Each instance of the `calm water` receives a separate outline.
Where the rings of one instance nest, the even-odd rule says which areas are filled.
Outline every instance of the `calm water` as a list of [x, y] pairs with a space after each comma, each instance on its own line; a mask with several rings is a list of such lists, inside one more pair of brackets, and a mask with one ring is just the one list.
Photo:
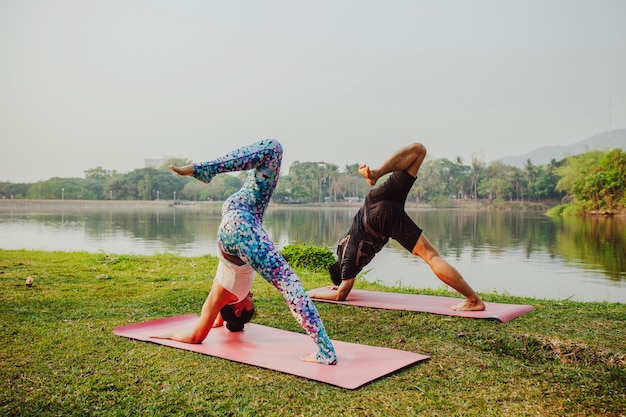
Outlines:
[[[537, 213], [523, 213], [446, 210], [415, 210], [407, 210], [447, 261], [456, 267], [477, 291], [505, 293], [539, 298], [626, 302], [626, 221], [622, 218], [552, 219]], [[169, 252], [192, 256], [216, 253], [216, 235], [220, 217], [220, 204], [176, 206], [162, 202], [148, 202], [141, 204], [104, 204], [60, 202], [47, 204], [0, 203], [0, 249], [31, 249], [146, 254]], [[358, 207], [274, 207], [269, 208], [264, 225], [269, 234], [280, 248], [291, 243], [305, 243], [333, 247], [341, 234], [348, 226]], [[407, 252], [395, 242], [390, 242], [369, 266], [364, 279], [391, 285], [418, 288], [438, 288], [443, 286], [423, 261]]]

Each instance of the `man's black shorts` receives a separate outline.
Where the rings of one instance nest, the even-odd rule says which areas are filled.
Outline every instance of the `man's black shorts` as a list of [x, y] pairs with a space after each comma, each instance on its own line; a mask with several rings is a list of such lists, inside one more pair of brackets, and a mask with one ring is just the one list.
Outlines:
[[416, 179], [404, 171], [394, 171], [382, 185], [371, 190], [366, 198], [364, 205], [368, 226], [382, 236], [391, 238], [397, 241], [408, 251], [412, 251], [422, 231], [407, 214], [404, 209], [406, 198]]

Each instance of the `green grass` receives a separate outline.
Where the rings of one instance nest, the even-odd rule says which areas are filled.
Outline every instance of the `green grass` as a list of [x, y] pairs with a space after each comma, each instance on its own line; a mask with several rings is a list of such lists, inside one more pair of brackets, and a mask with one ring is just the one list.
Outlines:
[[[626, 305], [618, 303], [594, 303], [529, 299], [490, 293], [482, 295], [486, 301], [532, 304], [537, 310], [506, 323], [409, 312], [379, 310], [321, 303], [316, 304], [332, 339], [413, 351], [431, 356], [431, 360], [407, 368], [352, 391], [269, 370], [116, 336], [112, 332], [116, 326], [170, 316], [198, 312], [210, 286], [218, 261], [212, 256], [189, 258], [166, 254], [151, 256], [0, 250], [0, 415], [108, 415], [331, 416], [539, 416], [626, 415]], [[278, 291], [258, 277], [253, 287], [258, 313], [254, 322], [301, 333]], [[306, 289], [329, 284], [328, 278], [321, 273], [298, 270]], [[356, 287], [406, 292], [410, 289], [382, 288], [358, 279]], [[425, 294], [452, 294], [438, 289], [419, 291]], [[28, 275], [36, 279], [31, 287], [24, 285]]]

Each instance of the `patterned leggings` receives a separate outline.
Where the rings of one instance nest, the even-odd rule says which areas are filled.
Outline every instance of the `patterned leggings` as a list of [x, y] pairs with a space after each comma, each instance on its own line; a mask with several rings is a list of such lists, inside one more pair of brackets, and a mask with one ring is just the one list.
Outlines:
[[279, 252], [262, 226], [263, 217], [278, 180], [282, 157], [282, 146], [277, 140], [267, 139], [238, 149], [212, 161], [194, 164], [193, 177], [208, 184], [215, 175], [225, 172], [251, 170], [241, 189], [227, 199], [222, 208], [222, 220], [218, 232], [218, 245], [224, 252], [237, 256], [250, 265], [267, 281], [279, 290], [285, 299], [295, 319], [314, 340], [319, 349], [316, 355], [317, 362], [325, 364], [337, 364], [337, 357], [333, 345], [326, 332], [316, 307], [306, 293], [299, 279]]

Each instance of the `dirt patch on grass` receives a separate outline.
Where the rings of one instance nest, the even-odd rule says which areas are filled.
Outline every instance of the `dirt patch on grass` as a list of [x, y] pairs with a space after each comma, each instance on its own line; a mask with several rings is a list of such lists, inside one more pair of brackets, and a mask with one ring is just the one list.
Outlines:
[[626, 366], [626, 353], [616, 352], [607, 349], [590, 347], [586, 344], [573, 342], [564, 341], [557, 338], [547, 338], [540, 340], [542, 349], [548, 358], [564, 363], [604, 364], [610, 366]]
[[580, 342], [567, 341], [554, 337], [545, 337], [533, 335], [511, 335], [492, 339], [479, 337], [474, 339], [484, 350], [502, 353], [527, 360], [545, 360], [556, 361], [566, 364], [578, 364], [591, 365], [598, 364], [621, 367], [626, 366], [626, 353], [618, 352], [603, 348], [596, 348]]

